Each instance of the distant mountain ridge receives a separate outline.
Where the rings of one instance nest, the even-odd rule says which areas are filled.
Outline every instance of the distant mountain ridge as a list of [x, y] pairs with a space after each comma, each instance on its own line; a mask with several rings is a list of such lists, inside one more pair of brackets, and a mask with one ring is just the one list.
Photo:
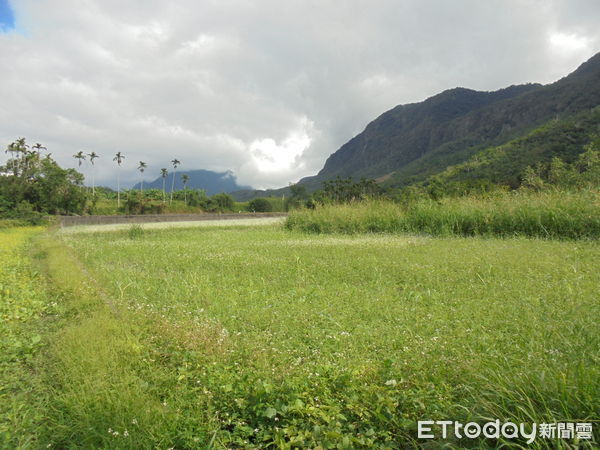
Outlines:
[[336, 177], [377, 178], [389, 185], [406, 185], [445, 170], [448, 166], [466, 161], [474, 154], [487, 147], [500, 145], [522, 136], [551, 120], [562, 120], [600, 105], [600, 52], [583, 64], [573, 73], [549, 85], [531, 84], [510, 87], [492, 92], [481, 92], [463, 88], [450, 89], [419, 103], [400, 105], [384, 113], [366, 126], [365, 130], [343, 145], [328, 158], [323, 168], [317, 175], [299, 180], [310, 189], [319, 189], [322, 182]]
[[[179, 190], [183, 189], [182, 175], [186, 174], [190, 177], [187, 185], [187, 189], [201, 189], [205, 190], [207, 195], [211, 196], [218, 193], [227, 193], [242, 190], [251, 190], [251, 186], [238, 185], [237, 180], [233, 172], [229, 171], [223, 172], [217, 172], [199, 169], [200, 170], [186, 170], [174, 172], [175, 176], [174, 190]], [[155, 179], [151, 181], [144, 181], [143, 185], [144, 189], [163, 189], [163, 178], [159, 176]], [[165, 188], [167, 192], [171, 191], [173, 172], [169, 172], [165, 180]], [[140, 189], [140, 183], [133, 185], [133, 189]]]

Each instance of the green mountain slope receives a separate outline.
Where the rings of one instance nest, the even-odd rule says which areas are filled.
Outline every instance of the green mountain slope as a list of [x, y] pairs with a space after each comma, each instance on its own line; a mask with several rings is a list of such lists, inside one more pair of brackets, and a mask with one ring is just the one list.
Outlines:
[[[352, 139], [328, 158], [323, 169], [316, 176], [303, 179], [301, 183], [312, 189], [319, 188], [322, 182], [339, 176], [357, 178], [363, 177], [379, 178], [390, 186], [401, 186], [424, 180], [430, 176], [443, 171], [449, 166], [463, 163], [484, 149], [501, 145], [523, 136], [552, 120], [560, 122], [579, 113], [585, 113], [600, 104], [600, 52], [570, 75], [554, 83], [544, 86], [533, 84], [511, 87], [495, 92], [479, 92], [462, 88], [445, 91], [420, 103], [398, 106], [383, 114], [368, 125], [364, 131]], [[536, 158], [533, 152], [532, 157], [523, 159], [536, 163]]]
[[475, 185], [481, 182], [504, 185], [514, 188], [520, 186], [521, 178], [526, 168], [538, 164], [547, 165], [553, 158], [557, 157], [568, 163], [575, 161], [578, 155], [584, 151], [586, 145], [600, 134], [600, 106], [591, 110], [583, 112], [562, 120], [552, 120], [522, 137], [508, 142], [499, 146], [487, 148], [476, 153], [463, 163], [449, 166], [428, 180], [435, 180], [446, 185], [461, 183], [466, 186]]

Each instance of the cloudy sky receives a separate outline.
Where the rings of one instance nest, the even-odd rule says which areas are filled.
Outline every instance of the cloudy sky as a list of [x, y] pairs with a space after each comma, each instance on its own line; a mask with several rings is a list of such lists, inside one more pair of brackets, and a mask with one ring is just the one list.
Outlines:
[[62, 165], [76, 167], [72, 154], [80, 150], [98, 152], [96, 182], [114, 186], [116, 165], [111, 159], [118, 150], [124, 153], [123, 180], [137, 182], [136, 168], [140, 159], [148, 163], [147, 178], [152, 178], [175, 157], [183, 162], [181, 169], [233, 170], [241, 183], [259, 187], [281, 187], [320, 170], [326, 158], [380, 114], [396, 105], [420, 101], [443, 90], [458, 86], [487, 91], [525, 82], [549, 83], [563, 77], [600, 50], [600, 1], [596, 0], [193, 0], [0, 0], [0, 143], [3, 147], [22, 135], [32, 143], [42, 142]]

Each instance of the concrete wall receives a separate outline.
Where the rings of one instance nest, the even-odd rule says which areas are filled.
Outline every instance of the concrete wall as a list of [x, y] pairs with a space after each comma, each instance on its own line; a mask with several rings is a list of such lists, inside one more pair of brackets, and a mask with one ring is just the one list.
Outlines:
[[287, 215], [287, 213], [225, 213], [221, 214], [217, 213], [203, 213], [201, 214], [172, 214], [150, 215], [110, 215], [104, 216], [100, 215], [96, 216], [58, 216], [57, 220], [61, 227], [81, 225], [123, 224], [124, 223], [142, 223], [165, 222], [216, 220], [246, 219], [249, 218], [274, 217], [282, 217]]

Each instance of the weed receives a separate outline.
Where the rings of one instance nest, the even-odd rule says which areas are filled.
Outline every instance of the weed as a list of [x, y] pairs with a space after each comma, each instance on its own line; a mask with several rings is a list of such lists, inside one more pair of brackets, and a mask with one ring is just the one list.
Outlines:
[[128, 237], [133, 240], [134, 239], [138, 239], [144, 236], [144, 230], [140, 224], [133, 224], [129, 226], [128, 231]]

